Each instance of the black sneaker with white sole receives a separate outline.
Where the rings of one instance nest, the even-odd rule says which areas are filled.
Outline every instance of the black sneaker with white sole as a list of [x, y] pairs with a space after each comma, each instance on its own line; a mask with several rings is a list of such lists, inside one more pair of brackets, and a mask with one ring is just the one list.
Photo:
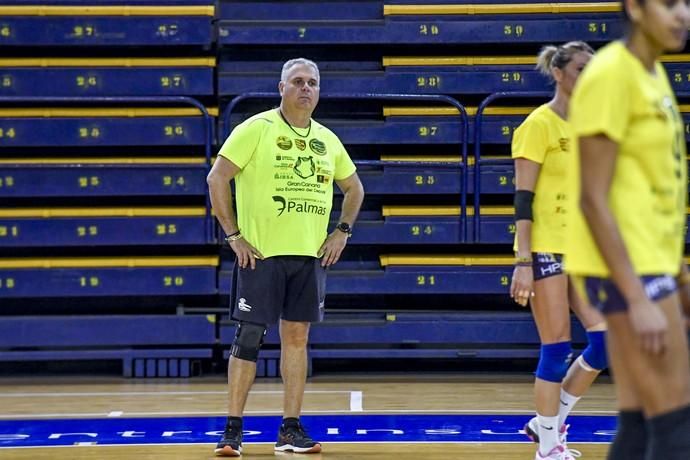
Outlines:
[[227, 457], [237, 457], [241, 456], [242, 448], [243, 432], [241, 423], [236, 423], [228, 422], [221, 439], [217, 444], [214, 453], [215, 451], [216, 456]]
[[285, 452], [289, 451], [297, 453], [316, 453], [321, 452], [321, 444], [313, 440], [308, 434], [302, 425], [299, 421], [290, 422], [281, 424], [278, 435], [278, 439], [275, 445], [275, 451]]

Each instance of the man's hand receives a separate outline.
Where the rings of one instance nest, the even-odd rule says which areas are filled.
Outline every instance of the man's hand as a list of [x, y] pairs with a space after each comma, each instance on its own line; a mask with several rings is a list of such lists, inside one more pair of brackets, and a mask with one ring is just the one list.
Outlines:
[[348, 235], [349, 234], [336, 229], [327, 237], [318, 252], [318, 257], [322, 259], [321, 265], [324, 267], [329, 267], [338, 261], [347, 243]]
[[244, 239], [242, 238], [229, 242], [229, 245], [236, 255], [239, 266], [243, 268], [250, 266], [252, 270], [256, 268], [256, 258], [260, 259], [264, 258], [262, 254]]

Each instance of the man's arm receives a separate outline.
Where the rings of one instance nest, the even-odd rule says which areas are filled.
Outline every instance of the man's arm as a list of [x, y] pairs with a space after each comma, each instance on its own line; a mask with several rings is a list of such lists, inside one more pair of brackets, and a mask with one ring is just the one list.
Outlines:
[[[340, 221], [348, 224], [352, 227], [355, 222], [364, 198], [364, 191], [363, 186], [357, 174], [358, 173], [354, 173], [347, 178], [340, 180], [336, 180], [336, 183], [344, 195], [341, 212]], [[349, 235], [341, 230], [335, 229], [327, 238], [319, 250], [319, 254], [322, 258], [322, 266], [327, 267], [336, 263], [339, 259], [342, 252], [346, 245]]]
[[241, 268], [245, 268], [249, 265], [253, 270], [255, 267], [255, 258], [263, 258], [259, 251], [254, 248], [245, 240], [241, 236], [237, 221], [236, 214], [232, 206], [232, 193], [230, 185], [230, 181], [242, 170], [239, 167], [229, 160], [219, 155], [207, 177], [207, 181], [212, 209], [222, 228], [226, 235], [232, 235], [237, 234], [235, 240], [229, 242], [230, 246], [236, 254], [238, 262]]
[[343, 193], [344, 197], [342, 205], [341, 214], [339, 221], [348, 223], [352, 227], [356, 220], [364, 198], [364, 190], [361, 181], [356, 173], [354, 173], [346, 179], [336, 181], [336, 183]]

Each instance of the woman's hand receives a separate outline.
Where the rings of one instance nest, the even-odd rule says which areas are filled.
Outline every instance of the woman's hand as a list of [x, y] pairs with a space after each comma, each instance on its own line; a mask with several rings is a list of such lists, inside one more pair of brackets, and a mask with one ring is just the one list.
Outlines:
[[510, 295], [516, 302], [522, 306], [527, 306], [529, 300], [534, 294], [533, 287], [534, 289], [534, 284], [532, 267], [529, 265], [516, 265], [514, 269], [510, 290]]

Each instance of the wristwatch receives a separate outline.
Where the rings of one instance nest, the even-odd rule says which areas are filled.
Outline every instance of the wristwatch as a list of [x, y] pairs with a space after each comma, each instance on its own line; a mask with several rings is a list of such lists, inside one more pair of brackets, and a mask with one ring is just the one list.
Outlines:
[[347, 234], [349, 239], [352, 235], [352, 229], [350, 225], [348, 223], [344, 222], [339, 222], [336, 226], [335, 228], [340, 231]]

